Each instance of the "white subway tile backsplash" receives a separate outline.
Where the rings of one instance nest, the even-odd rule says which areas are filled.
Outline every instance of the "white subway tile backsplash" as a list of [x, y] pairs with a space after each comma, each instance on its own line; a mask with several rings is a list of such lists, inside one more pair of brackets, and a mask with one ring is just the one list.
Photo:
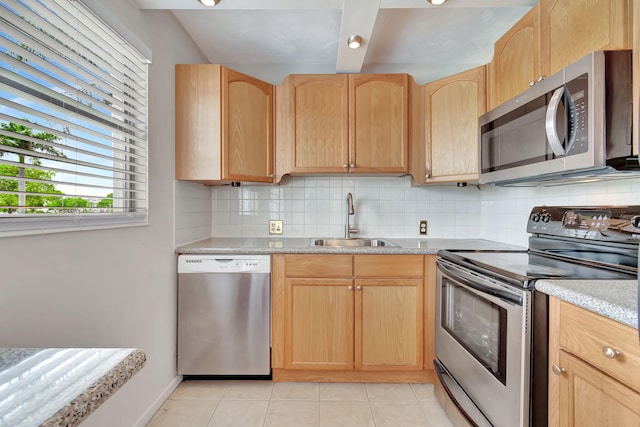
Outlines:
[[486, 186], [469, 186], [462, 188], [451, 186], [411, 186], [410, 177], [382, 177], [332, 176], [328, 177], [285, 177], [279, 186], [245, 185], [238, 187], [207, 187], [199, 184], [176, 182], [176, 242], [182, 243], [210, 236], [268, 237], [268, 219], [280, 219], [284, 221], [284, 237], [341, 236], [344, 232], [347, 193], [352, 192], [357, 212], [353, 223], [360, 231], [359, 236], [377, 237], [418, 238], [418, 219], [429, 220], [429, 238], [484, 238], [527, 246], [526, 220], [532, 207], [538, 205], [565, 205], [640, 204], [640, 178], [594, 183], [542, 188], [506, 188]]
[[[418, 237], [417, 225], [418, 219], [428, 219], [430, 223], [430, 238], [434, 232], [444, 237], [478, 237], [480, 233], [479, 223], [470, 223], [466, 210], [480, 211], [480, 197], [457, 196], [458, 191], [467, 193], [467, 189], [453, 187], [412, 187], [410, 177], [286, 177], [280, 185], [275, 188], [246, 185], [239, 187], [211, 187], [212, 235], [219, 236], [258, 237], [268, 236], [267, 219], [282, 219], [284, 223], [284, 237], [339, 236], [343, 234], [346, 214], [346, 197], [349, 192], [353, 193], [356, 213], [351, 222], [359, 229], [358, 235], [372, 237]], [[438, 233], [436, 226], [443, 223], [442, 218], [447, 218], [452, 229], [447, 233]], [[443, 214], [443, 200], [447, 200], [446, 216]], [[433, 215], [441, 215], [441, 220], [433, 222]], [[464, 219], [456, 220], [457, 215], [462, 215]], [[239, 235], [237, 224], [242, 224]], [[456, 224], [465, 224], [456, 229]]]

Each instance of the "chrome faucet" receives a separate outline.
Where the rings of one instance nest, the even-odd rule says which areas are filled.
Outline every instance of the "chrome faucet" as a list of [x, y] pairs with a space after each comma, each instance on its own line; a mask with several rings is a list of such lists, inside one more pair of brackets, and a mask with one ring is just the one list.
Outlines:
[[355, 214], [355, 210], [353, 200], [353, 195], [349, 192], [347, 196], [347, 208], [345, 226], [345, 238], [351, 238], [351, 233], [357, 233], [359, 229], [350, 227], [350, 216]]

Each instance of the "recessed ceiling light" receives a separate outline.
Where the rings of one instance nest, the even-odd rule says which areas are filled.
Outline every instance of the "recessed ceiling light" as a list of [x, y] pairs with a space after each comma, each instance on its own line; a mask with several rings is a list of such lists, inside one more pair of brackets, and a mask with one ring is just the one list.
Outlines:
[[218, 4], [220, 0], [198, 0], [199, 2], [205, 6], [211, 7], [216, 5]]
[[352, 49], [356, 49], [360, 47], [362, 43], [362, 38], [358, 35], [353, 35], [348, 38], [347, 43], [348, 47]]
[[436, 6], [441, 5], [447, 1], [445, 0], [427, 0], [429, 3]]

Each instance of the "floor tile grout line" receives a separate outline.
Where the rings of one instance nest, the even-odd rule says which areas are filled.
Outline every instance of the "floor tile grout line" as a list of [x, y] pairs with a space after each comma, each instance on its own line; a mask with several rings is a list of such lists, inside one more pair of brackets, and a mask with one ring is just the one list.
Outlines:
[[373, 420], [374, 427], [378, 424], [376, 424], [375, 416], [373, 412], [372, 402], [369, 399], [368, 401], [369, 411], [370, 411], [372, 422]]
[[221, 400], [217, 400], [216, 403], [216, 404], [211, 413], [208, 419], [204, 425], [204, 427], [208, 427], [212, 420], [217, 409], [220, 404]]
[[265, 427], [266, 425], [267, 418], [269, 413], [269, 410], [271, 406], [271, 398], [268, 402], [267, 407], [267, 409], [264, 416], [262, 424], [262, 427]]

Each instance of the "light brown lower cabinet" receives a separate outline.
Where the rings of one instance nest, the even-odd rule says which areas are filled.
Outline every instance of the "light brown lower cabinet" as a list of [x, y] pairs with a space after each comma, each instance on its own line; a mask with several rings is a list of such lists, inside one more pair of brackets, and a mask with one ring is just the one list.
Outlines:
[[552, 297], [550, 301], [549, 395], [549, 426], [599, 427], [604, 426], [640, 426], [640, 344], [637, 330]]
[[[432, 305], [435, 290], [429, 285], [425, 296], [425, 269], [430, 266], [423, 255], [274, 255], [272, 273], [273, 300], [272, 337], [272, 361], [274, 381], [432, 382], [433, 372], [431, 360], [425, 370], [425, 348], [432, 353], [433, 332], [425, 332], [426, 316], [425, 301]], [[434, 306], [427, 308], [432, 314]]]

